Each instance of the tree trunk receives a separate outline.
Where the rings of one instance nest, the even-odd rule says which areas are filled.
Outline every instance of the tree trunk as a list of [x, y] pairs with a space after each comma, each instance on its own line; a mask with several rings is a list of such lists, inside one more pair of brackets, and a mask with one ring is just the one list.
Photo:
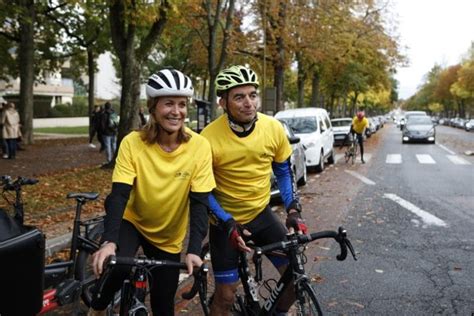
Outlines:
[[304, 67], [302, 64], [301, 57], [299, 53], [297, 53], [298, 66], [297, 83], [297, 107], [300, 108], [304, 107], [304, 88], [305, 84], [306, 74]]
[[88, 72], [88, 76], [89, 80], [88, 87], [88, 102], [89, 124], [89, 133], [91, 132], [92, 126], [92, 113], [94, 108], [95, 90], [95, 64], [94, 55], [92, 47], [87, 47], [87, 52]]
[[319, 74], [316, 70], [315, 72], [313, 72], [312, 82], [312, 86], [311, 103], [310, 102], [311, 107], [319, 107], [319, 94], [320, 78]]
[[20, 82], [20, 90], [19, 107], [20, 119], [22, 126], [22, 137], [23, 143], [28, 144], [33, 143], [33, 123], [34, 105], [33, 101], [34, 71], [34, 26], [36, 15], [34, 1], [32, 0], [22, 0], [20, 3], [24, 10], [24, 14], [20, 20], [20, 29], [19, 58]]

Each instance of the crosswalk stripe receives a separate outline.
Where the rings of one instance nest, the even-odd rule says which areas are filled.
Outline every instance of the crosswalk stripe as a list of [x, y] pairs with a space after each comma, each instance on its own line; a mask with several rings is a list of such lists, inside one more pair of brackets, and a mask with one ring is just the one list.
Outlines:
[[470, 165], [470, 162], [456, 155], [447, 155], [447, 158], [453, 163], [457, 165]]
[[386, 158], [386, 163], [389, 164], [400, 164], [402, 163], [402, 159], [401, 154], [388, 154]]
[[429, 155], [427, 154], [417, 154], [416, 157], [419, 163], [424, 164], [436, 164], [435, 160]]

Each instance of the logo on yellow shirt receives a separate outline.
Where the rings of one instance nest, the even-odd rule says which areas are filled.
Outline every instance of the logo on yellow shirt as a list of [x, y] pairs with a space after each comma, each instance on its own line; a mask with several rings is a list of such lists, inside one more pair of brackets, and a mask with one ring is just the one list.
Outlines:
[[176, 178], [180, 180], [185, 180], [189, 178], [190, 177], [190, 173], [187, 171], [177, 171], [175, 175], [175, 179]]

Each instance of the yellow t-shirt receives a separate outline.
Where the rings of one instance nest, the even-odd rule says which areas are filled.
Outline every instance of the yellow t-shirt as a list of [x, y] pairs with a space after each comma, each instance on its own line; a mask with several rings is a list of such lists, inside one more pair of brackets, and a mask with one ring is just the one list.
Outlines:
[[282, 124], [275, 119], [266, 115], [258, 113], [258, 119], [254, 130], [248, 136], [240, 138], [234, 133], [229, 126], [227, 115], [223, 115], [206, 127], [200, 134], [208, 139], [211, 145], [213, 157], [213, 167], [216, 184], [216, 188], [213, 192], [217, 200], [226, 212], [232, 215], [235, 220], [244, 224], [254, 219], [265, 207], [269, 203], [270, 193], [271, 162], [284, 162], [291, 155], [292, 149], [283, 128]]
[[129, 220], [147, 240], [159, 249], [172, 253], [179, 253], [182, 249], [182, 243], [185, 236], [189, 218], [189, 192], [210, 192], [215, 186], [212, 170], [212, 158], [210, 146], [207, 140], [187, 128], [188, 133], [192, 135], [191, 139], [186, 143], [181, 144], [175, 151], [168, 153], [164, 151], [156, 144], [150, 145], [141, 140], [139, 132], [133, 132], [126, 136], [121, 143], [113, 174], [112, 181], [133, 185], [132, 191], [124, 213], [124, 219]]
[[363, 133], [365, 128], [367, 128], [369, 123], [367, 118], [365, 117], [361, 120], [358, 119], [356, 115], [353, 119], [352, 124], [353, 129], [356, 133], [361, 134]]

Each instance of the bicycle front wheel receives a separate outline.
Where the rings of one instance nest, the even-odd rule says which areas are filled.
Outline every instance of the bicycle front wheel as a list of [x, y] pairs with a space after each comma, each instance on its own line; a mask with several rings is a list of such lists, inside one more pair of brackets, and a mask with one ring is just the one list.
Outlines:
[[311, 316], [316, 315], [321, 316], [322, 312], [319, 304], [317, 300], [315, 292], [312, 286], [307, 282], [302, 282], [299, 286], [300, 288], [297, 294], [296, 309], [294, 313], [290, 313], [287, 315], [304, 316]]

